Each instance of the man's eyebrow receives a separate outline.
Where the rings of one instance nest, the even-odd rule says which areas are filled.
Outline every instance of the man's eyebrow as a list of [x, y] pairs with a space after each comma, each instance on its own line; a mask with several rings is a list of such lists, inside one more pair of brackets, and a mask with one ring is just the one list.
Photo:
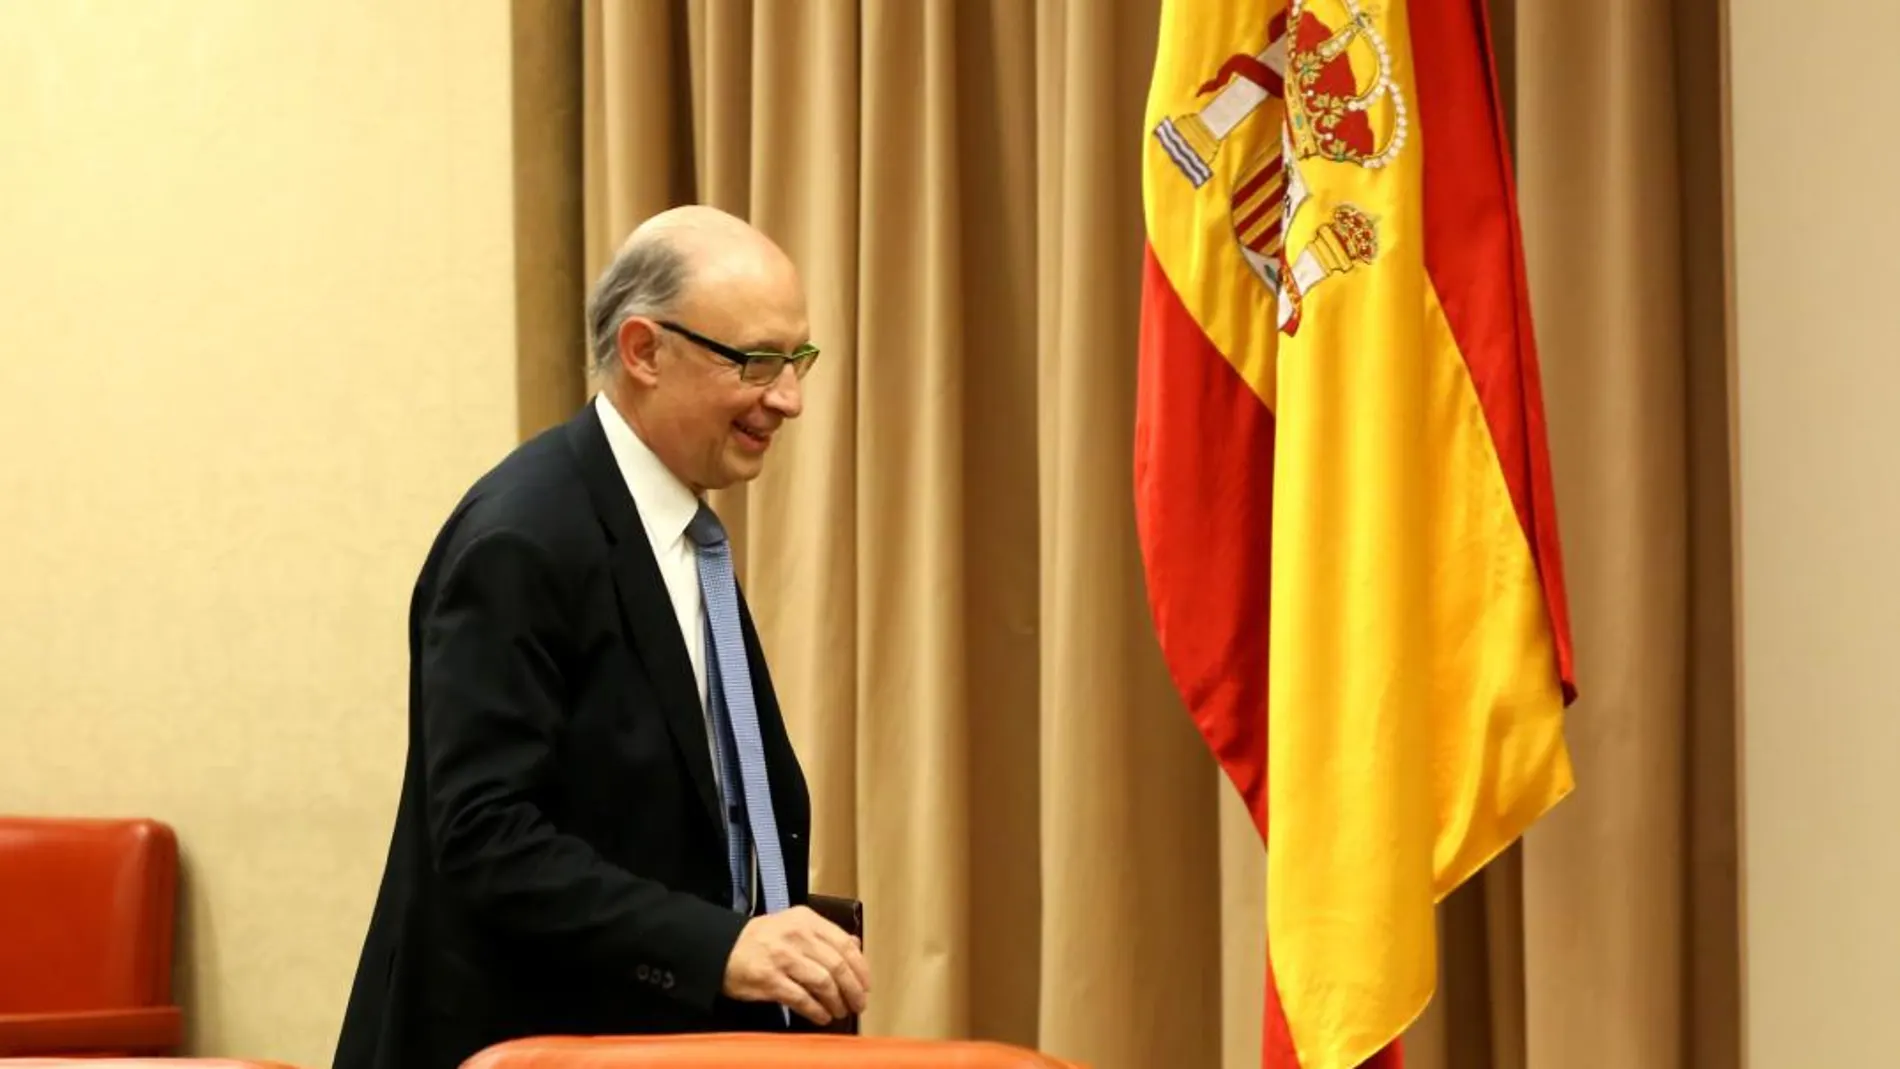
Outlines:
[[787, 345], [778, 340], [769, 339], [749, 340], [734, 347], [746, 352], [767, 352], [783, 354], [795, 351], [800, 343]]

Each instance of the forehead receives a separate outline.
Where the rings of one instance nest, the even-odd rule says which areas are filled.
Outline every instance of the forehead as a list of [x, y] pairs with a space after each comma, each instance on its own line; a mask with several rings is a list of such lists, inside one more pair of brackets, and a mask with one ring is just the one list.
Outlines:
[[694, 273], [681, 294], [681, 312], [688, 325], [732, 346], [747, 348], [788, 349], [809, 340], [808, 319], [805, 298], [798, 277], [788, 264], [775, 266], [767, 257], [734, 257]]

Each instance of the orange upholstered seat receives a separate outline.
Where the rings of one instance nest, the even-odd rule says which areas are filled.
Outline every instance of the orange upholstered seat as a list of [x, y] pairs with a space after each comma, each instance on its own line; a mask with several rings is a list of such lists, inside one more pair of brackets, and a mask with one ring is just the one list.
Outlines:
[[0, 817], [0, 1056], [161, 1055], [175, 1050], [182, 1037], [182, 1017], [170, 998], [177, 855], [175, 838], [169, 827], [154, 821]]
[[577, 1038], [554, 1037], [520, 1040], [498, 1045], [465, 1062], [462, 1069], [776, 1069], [1081, 1069], [1071, 1063], [1018, 1047], [992, 1042], [860, 1037], [817, 1034], [765, 1035], [712, 1034], [681, 1036]]

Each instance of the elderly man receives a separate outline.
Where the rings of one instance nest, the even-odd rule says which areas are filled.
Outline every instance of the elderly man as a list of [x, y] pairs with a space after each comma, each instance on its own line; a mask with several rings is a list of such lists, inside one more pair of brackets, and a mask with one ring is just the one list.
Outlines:
[[801, 380], [815, 360], [798, 273], [783, 252], [745, 222], [701, 206], [658, 215], [635, 230], [599, 282], [588, 307], [600, 394], [569, 422], [522, 445], [474, 485], [448, 519], [423, 566], [412, 600], [409, 751], [394, 834], [334, 1060], [337, 1069], [449, 1069], [488, 1044], [528, 1035], [784, 1029], [864, 1011], [869, 977], [857, 941], [807, 907], [809, 798], [744, 600], [735, 587], [725, 534], [703, 495], [757, 476], [775, 433], [802, 410]]

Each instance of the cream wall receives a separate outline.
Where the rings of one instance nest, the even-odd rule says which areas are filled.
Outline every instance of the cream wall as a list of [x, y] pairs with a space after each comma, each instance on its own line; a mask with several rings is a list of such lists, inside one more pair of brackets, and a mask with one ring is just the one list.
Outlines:
[[515, 440], [508, 5], [450, 0], [195, 0], [191, 3], [0, 2], [0, 540], [0, 811], [154, 815], [176, 824], [186, 857], [182, 981], [198, 1051], [274, 1056], [310, 1067], [327, 1065], [387, 837], [404, 745], [405, 597], [433, 529], [468, 479]]
[[1900, 987], [1900, 648], [1900, 301], [1900, 214], [1894, 207], [1894, 182], [1900, 175], [1900, 120], [1887, 96], [1892, 42], [1900, 37], [1900, 9], [1885, 3], [1809, 0], [1797, 8], [1764, 0], [1730, 0], [1735, 352], [1738, 377], [1747, 1043], [1751, 1069], [1807, 1069], [1894, 1064], [1892, 1023]]
[[[193, 1010], [193, 1048], [326, 1065], [384, 846], [402, 751], [405, 598], [426, 541], [461, 486], [515, 439], [516, 332], [507, 4], [450, 0], [196, 0], [192, 4], [7, 0], [0, 10], [0, 515], [0, 811], [154, 814], [178, 826], [186, 856], [181, 987]], [[1900, 37], [1900, 9], [1845, 0], [1811, 0], [1797, 20], [1766, 0], [1729, 0], [1749, 1048], [1751, 1069], [1877, 1064], [1900, 974], [1900, 695], [1891, 665], [1900, 652], [1900, 317], [1890, 290], [1900, 277], [1900, 215], [1891, 208], [1898, 119], [1881, 105], [1886, 43]]]

